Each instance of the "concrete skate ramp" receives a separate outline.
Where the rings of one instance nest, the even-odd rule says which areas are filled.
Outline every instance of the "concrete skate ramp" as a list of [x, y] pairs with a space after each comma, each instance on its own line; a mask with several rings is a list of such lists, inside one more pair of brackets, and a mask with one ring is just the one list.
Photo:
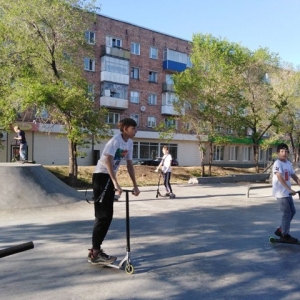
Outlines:
[[76, 190], [68, 186], [41, 165], [37, 164], [2, 163], [0, 163], [0, 210], [22, 209], [42, 207], [73, 203], [83, 199], [82, 195]]

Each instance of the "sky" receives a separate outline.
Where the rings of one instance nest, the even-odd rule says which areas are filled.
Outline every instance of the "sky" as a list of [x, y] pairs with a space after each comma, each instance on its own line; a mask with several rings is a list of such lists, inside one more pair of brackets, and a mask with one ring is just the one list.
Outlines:
[[291, 63], [295, 66], [300, 66], [300, 0], [147, 0], [97, 0], [97, 5], [101, 7], [100, 14], [136, 25], [188, 40], [192, 41], [193, 33], [210, 34], [217, 38], [225, 39], [231, 42], [239, 43], [253, 51], [260, 47], [268, 48], [270, 52], [277, 53], [283, 61]]

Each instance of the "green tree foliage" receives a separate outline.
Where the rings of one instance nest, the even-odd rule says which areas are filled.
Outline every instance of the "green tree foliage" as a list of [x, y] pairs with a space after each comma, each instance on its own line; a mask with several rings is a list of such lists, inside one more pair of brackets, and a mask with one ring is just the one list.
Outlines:
[[248, 130], [248, 134], [252, 140], [253, 153], [257, 171], [259, 171], [258, 164], [258, 157], [259, 145], [263, 140], [265, 135], [269, 132], [271, 128], [276, 129], [279, 125], [279, 117], [287, 107], [289, 94], [284, 90], [277, 87], [283, 87], [283, 83], [284, 79], [281, 75], [282, 71], [278, 55], [269, 52], [268, 49], [260, 48], [257, 50], [249, 53], [240, 74], [236, 74], [241, 78], [241, 83], [240, 87], [242, 96], [239, 102], [236, 102], [236, 108], [235, 113], [231, 116], [235, 123], [242, 129], [241, 133], [245, 134], [244, 128]]
[[[1, 14], [0, 26], [1, 30], [1, 43], [5, 46], [0, 51], [0, 61], [7, 73], [6, 79], [0, 82], [1, 108], [11, 108], [0, 116], [1, 123], [8, 126], [18, 114], [23, 113], [23, 120], [35, 118], [39, 122], [44, 122], [63, 125], [69, 141], [69, 171], [71, 182], [77, 179], [77, 163], [78, 147], [84, 145], [92, 136], [97, 140], [108, 134], [109, 130], [104, 121], [105, 110], [99, 109], [88, 94], [88, 83], [84, 76], [83, 69], [83, 57], [94, 57], [94, 48], [86, 43], [84, 36], [86, 30], [91, 30], [96, 19], [94, 13], [98, 10], [94, 5], [94, 1], [56, 0], [24, 0], [8, 1], [0, 0]], [[42, 110], [45, 114], [41, 114]]]
[[192, 128], [198, 137], [200, 151], [205, 151], [206, 140], [200, 139], [207, 135], [209, 143], [209, 162], [211, 166], [213, 153], [213, 145], [224, 145], [230, 142], [226, 137], [227, 131], [243, 137], [248, 133], [252, 141], [254, 157], [258, 172], [258, 149], [266, 133], [272, 128], [279, 128], [279, 117], [287, 107], [288, 100], [291, 94], [284, 87], [286, 80], [282, 75], [282, 70], [279, 57], [266, 49], [260, 48], [254, 52], [235, 43], [231, 43], [223, 39], [217, 39], [210, 35], [197, 34], [193, 37], [191, 58], [192, 67], [174, 76], [175, 89], [179, 99], [176, 105], [178, 111], [185, 107], [185, 113], [182, 118], [184, 122], [192, 123]]
[[278, 73], [276, 77], [271, 78], [272, 84], [279, 94], [280, 92], [288, 103], [287, 107], [284, 111], [279, 117], [277, 121], [278, 123], [278, 127], [272, 128], [271, 132], [273, 139], [281, 140], [285, 139], [287, 143], [290, 143], [293, 155], [294, 162], [299, 161], [300, 151], [300, 109], [299, 111], [300, 103], [300, 74], [299, 70], [295, 68], [290, 63], [283, 63], [282, 66], [282, 71]]
[[[175, 90], [180, 99], [174, 104], [178, 112], [184, 108], [183, 121], [190, 124], [195, 132], [198, 139], [200, 154], [202, 161], [203, 175], [204, 173], [204, 165], [203, 161], [206, 150], [207, 141], [209, 141], [209, 166], [211, 166], [213, 155], [213, 145], [227, 143], [223, 136], [223, 131], [230, 127], [231, 120], [228, 116], [228, 112], [231, 102], [234, 102], [240, 95], [238, 88], [238, 77], [235, 75], [243, 57], [238, 55], [241, 51], [241, 47], [237, 44], [231, 43], [224, 39], [217, 39], [210, 35], [195, 34], [193, 38], [191, 59], [192, 67], [179, 74], [174, 75]], [[211, 167], [208, 172], [211, 173]]]

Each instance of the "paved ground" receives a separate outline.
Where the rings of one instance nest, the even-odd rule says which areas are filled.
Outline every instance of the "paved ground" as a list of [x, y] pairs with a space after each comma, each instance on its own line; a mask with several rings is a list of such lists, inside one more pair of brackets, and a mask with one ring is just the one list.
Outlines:
[[[123, 270], [93, 266], [86, 262], [87, 250], [90, 246], [91, 234], [93, 223], [93, 207], [84, 200], [66, 204], [27, 209], [0, 209], [0, 249], [30, 241], [34, 242], [36, 248], [0, 259], [0, 299], [44, 299], [73, 299], [196, 299], [265, 299], [300, 299], [300, 245], [269, 244], [269, 238], [279, 224], [280, 214], [276, 202], [271, 195], [270, 189], [251, 190], [249, 198], [245, 197], [249, 184], [217, 184], [203, 186], [197, 185], [178, 185], [173, 187], [177, 195], [176, 199], [156, 198], [156, 187], [141, 188], [142, 192], [139, 197], [131, 197], [130, 208], [131, 242], [131, 257], [135, 270], [134, 275], [129, 275]], [[103, 248], [110, 254], [117, 255], [121, 260], [126, 253], [125, 216], [125, 203], [123, 195], [119, 203], [115, 203], [115, 216]], [[292, 223], [292, 234], [300, 238], [300, 212]], [[300, 201], [295, 200], [297, 209]]]

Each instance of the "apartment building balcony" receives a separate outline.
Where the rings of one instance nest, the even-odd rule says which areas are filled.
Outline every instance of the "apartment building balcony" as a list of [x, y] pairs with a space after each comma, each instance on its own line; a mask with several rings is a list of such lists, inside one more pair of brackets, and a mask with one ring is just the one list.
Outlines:
[[162, 91], [163, 93], [168, 92], [175, 92], [174, 85], [175, 84], [169, 84], [165, 82], [162, 84]]
[[100, 106], [102, 106], [110, 108], [118, 109], [123, 110], [128, 109], [128, 100], [126, 99], [118, 98], [104, 95], [100, 97]]
[[177, 72], [181, 72], [185, 70], [190, 64], [189, 56], [185, 53], [180, 52], [166, 48], [164, 51], [163, 58], [163, 69], [168, 71]]
[[129, 85], [129, 74], [124, 74], [107, 71], [101, 71], [100, 74], [100, 80], [101, 82], [106, 81], [113, 82], [121, 84]]
[[101, 57], [107, 55], [120, 58], [123, 59], [130, 60], [130, 51], [119, 47], [112, 47], [104, 45], [102, 45], [101, 53]]
[[161, 108], [161, 114], [164, 115], [177, 116], [181, 115], [175, 110], [173, 105], [162, 105]]

